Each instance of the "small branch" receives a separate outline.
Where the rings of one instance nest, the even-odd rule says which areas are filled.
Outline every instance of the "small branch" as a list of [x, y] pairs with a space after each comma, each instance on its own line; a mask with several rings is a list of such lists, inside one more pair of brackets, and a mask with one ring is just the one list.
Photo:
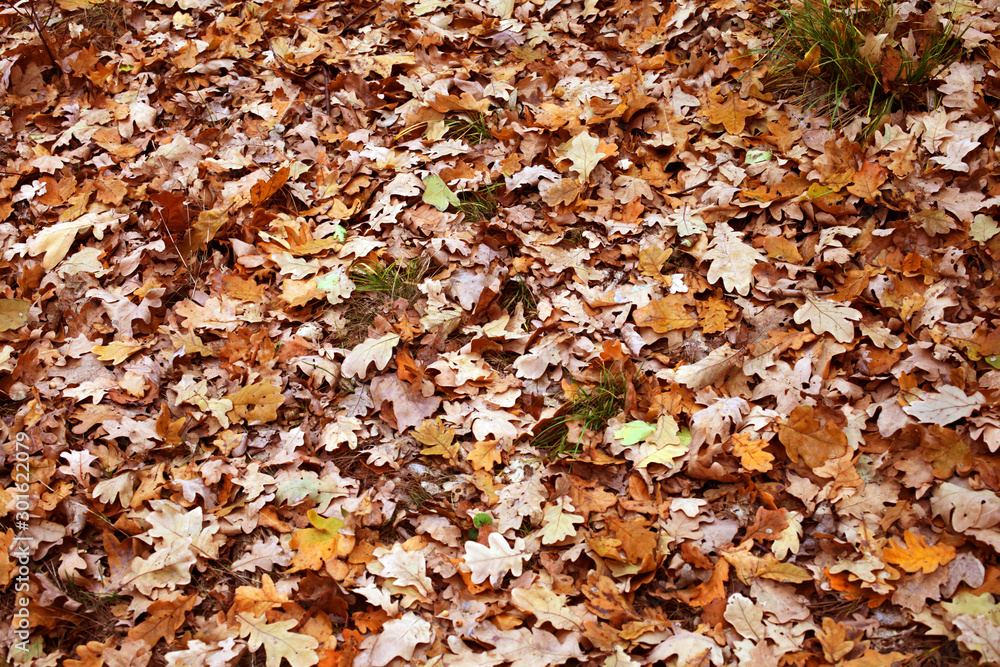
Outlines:
[[42, 43], [43, 47], [53, 66], [62, 74], [62, 69], [46, 37], [46, 30], [43, 23], [38, 16], [36, 0], [29, 0], [27, 3], [27, 13], [23, 13], [21, 9], [15, 5], [14, 0], [7, 0], [6, 4], [22, 17], [29, 21], [36, 31]]

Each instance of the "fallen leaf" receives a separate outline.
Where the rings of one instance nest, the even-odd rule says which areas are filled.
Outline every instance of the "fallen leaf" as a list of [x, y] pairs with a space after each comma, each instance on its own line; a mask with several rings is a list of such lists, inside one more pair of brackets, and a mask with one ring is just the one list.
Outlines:
[[954, 547], [942, 543], [932, 546], [928, 544], [926, 538], [906, 530], [903, 535], [905, 546], [898, 545], [890, 537], [889, 546], [883, 549], [882, 555], [886, 562], [898, 566], [907, 573], [922, 572], [927, 575], [956, 558], [956, 551]]
[[378, 370], [383, 370], [392, 357], [392, 352], [401, 339], [400, 335], [391, 332], [376, 338], [370, 338], [354, 348], [347, 354], [341, 367], [342, 373], [348, 377], [356, 377], [363, 378], [367, 373], [368, 366], [373, 362]]

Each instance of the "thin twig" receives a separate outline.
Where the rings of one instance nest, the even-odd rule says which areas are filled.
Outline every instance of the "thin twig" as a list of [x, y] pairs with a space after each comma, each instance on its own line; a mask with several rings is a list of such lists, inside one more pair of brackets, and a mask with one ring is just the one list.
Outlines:
[[326, 111], [328, 117], [332, 117], [330, 90], [330, 80], [327, 66], [324, 64], [323, 66], [325, 99]]

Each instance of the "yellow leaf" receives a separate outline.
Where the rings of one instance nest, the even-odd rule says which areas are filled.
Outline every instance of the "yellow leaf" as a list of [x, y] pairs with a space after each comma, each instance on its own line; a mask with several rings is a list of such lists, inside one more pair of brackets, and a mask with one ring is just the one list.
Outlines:
[[741, 465], [746, 471], [766, 472], [772, 470], [773, 455], [763, 450], [767, 443], [763, 439], [751, 440], [750, 436], [745, 434], [735, 434], [732, 438], [733, 452], [741, 458]]
[[729, 326], [729, 318], [730, 310], [728, 304], [724, 300], [713, 297], [705, 301], [701, 301], [697, 302], [699, 324], [704, 334], [717, 333], [725, 331]]
[[637, 309], [632, 316], [637, 326], [652, 328], [655, 333], [664, 333], [678, 329], [684, 329], [695, 326], [698, 322], [697, 318], [686, 310], [685, 305], [688, 300], [684, 295], [672, 294], [664, 298], [653, 301], [641, 308]]
[[650, 247], [639, 251], [639, 270], [642, 275], [648, 276], [656, 279], [660, 279], [663, 266], [672, 254], [672, 249], [668, 248]]
[[417, 441], [427, 446], [420, 453], [424, 455], [437, 455], [442, 456], [451, 461], [456, 459], [459, 449], [459, 444], [453, 443], [454, 437], [454, 430], [451, 426], [446, 427], [440, 418], [426, 419], [414, 429], [413, 434]]
[[145, 345], [132, 341], [115, 341], [107, 345], [101, 345], [95, 346], [92, 350], [100, 361], [112, 361], [114, 366], [123, 363], [130, 356], [139, 350], [145, 348]]
[[283, 403], [284, 398], [279, 389], [269, 382], [265, 381], [246, 386], [234, 394], [230, 394], [225, 397], [231, 400], [234, 408], [226, 414], [233, 421], [244, 420], [248, 422], [258, 421], [262, 423], [277, 420], [277, 407]]
[[337, 518], [326, 518], [320, 515], [314, 510], [308, 510], [307, 515], [312, 527], [296, 531], [289, 543], [290, 548], [298, 550], [292, 561], [290, 572], [295, 572], [306, 569], [313, 570], [319, 570], [328, 561], [335, 558], [342, 550], [344, 546], [340, 529], [344, 527], [344, 522]]
[[474, 470], [491, 470], [495, 464], [502, 463], [502, 453], [497, 447], [499, 440], [487, 440], [485, 441], [477, 441], [471, 453], [467, 454], [467, 459], [472, 465]]
[[929, 574], [935, 571], [939, 567], [948, 563], [956, 557], [956, 551], [954, 547], [941, 543], [931, 546], [923, 536], [913, 534], [908, 529], [903, 535], [905, 546], [897, 545], [894, 540], [890, 539], [890, 546], [883, 549], [883, 557], [887, 563], [898, 566], [906, 572], [911, 574], [921, 571], [925, 574]]
[[0, 299], [0, 331], [16, 330], [27, 323], [30, 302], [20, 299]]

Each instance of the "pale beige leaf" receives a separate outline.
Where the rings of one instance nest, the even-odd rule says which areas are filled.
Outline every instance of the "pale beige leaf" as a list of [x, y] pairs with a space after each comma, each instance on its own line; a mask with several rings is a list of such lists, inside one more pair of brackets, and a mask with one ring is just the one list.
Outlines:
[[380, 634], [372, 647], [370, 660], [373, 667], [382, 667], [396, 658], [411, 659], [417, 645], [430, 642], [433, 638], [433, 632], [430, 623], [410, 611], [400, 618], [388, 621], [384, 625]]
[[805, 302], [795, 313], [793, 318], [795, 323], [800, 324], [808, 321], [813, 331], [818, 335], [826, 333], [832, 334], [835, 340], [844, 343], [852, 342], [854, 335], [854, 326], [853, 321], [862, 319], [860, 311], [832, 300], [818, 297], [806, 291], [805, 296]]
[[747, 295], [753, 282], [752, 270], [757, 263], [765, 260], [764, 255], [751, 246], [743, 242], [743, 233], [736, 232], [723, 221], [715, 224], [713, 240], [708, 250], [701, 259], [711, 261], [707, 276], [709, 283], [715, 284], [721, 279], [726, 290], [735, 291], [743, 296]]
[[529, 558], [529, 554], [525, 553], [525, 543], [523, 538], [517, 537], [512, 548], [500, 533], [494, 532], [489, 535], [488, 540], [489, 546], [484, 546], [476, 542], [467, 541], [465, 545], [466, 554], [465, 563], [469, 568], [472, 574], [471, 578], [474, 583], [481, 583], [488, 579], [494, 588], [499, 586], [504, 576], [509, 572], [518, 577], [522, 572], [523, 562]]
[[393, 350], [400, 340], [400, 335], [391, 332], [376, 338], [371, 338], [358, 345], [347, 354], [341, 367], [342, 372], [345, 376], [363, 378], [366, 374], [369, 365], [374, 362], [378, 370], [383, 370], [391, 358]]
[[926, 392], [919, 399], [902, 408], [904, 412], [922, 423], [935, 424], [944, 426], [961, 419], [969, 417], [980, 409], [985, 401], [985, 397], [979, 392], [969, 396], [960, 389], [951, 385], [943, 385], [938, 388], [936, 393]]
[[237, 617], [240, 625], [240, 636], [247, 638], [247, 645], [252, 652], [264, 646], [266, 658], [265, 667], [280, 667], [283, 658], [291, 667], [312, 667], [318, 663], [318, 655], [315, 650], [320, 644], [313, 636], [290, 631], [299, 623], [293, 618], [270, 623], [265, 622], [265, 617], [239, 613]]
[[559, 503], [545, 507], [542, 520], [543, 524], [540, 534], [544, 545], [556, 544], [569, 537], [576, 535], [577, 531], [576, 524], [584, 523], [584, 517], [572, 513], [573, 507], [565, 498], [561, 498]]
[[761, 641], [765, 635], [765, 630], [763, 622], [763, 613], [754, 603], [751, 599], [737, 592], [729, 597], [724, 614], [725, 618], [742, 637], [756, 641]]
[[586, 180], [597, 165], [604, 156], [597, 150], [601, 141], [584, 130], [568, 142], [567, 156], [572, 162], [573, 168], [579, 175], [580, 180]]
[[955, 531], [962, 532], [971, 529], [987, 529], [1000, 524], [1000, 497], [995, 493], [988, 490], [974, 491], [946, 481], [939, 485], [934, 491], [931, 498], [931, 509], [935, 515], [950, 519]]
[[580, 605], [567, 605], [567, 596], [557, 594], [548, 588], [537, 586], [530, 589], [518, 588], [511, 591], [511, 598], [515, 606], [523, 612], [533, 614], [540, 623], [549, 623], [555, 628], [561, 630], [570, 630], [579, 629], [582, 625], [584, 613]]

